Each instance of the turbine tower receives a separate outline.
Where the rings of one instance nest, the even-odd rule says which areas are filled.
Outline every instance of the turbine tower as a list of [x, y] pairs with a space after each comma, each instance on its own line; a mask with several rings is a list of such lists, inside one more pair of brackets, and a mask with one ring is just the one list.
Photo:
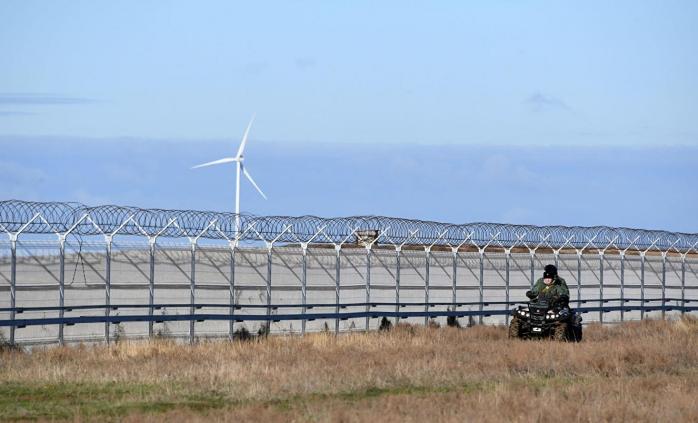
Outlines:
[[254, 120], [254, 114], [245, 131], [239, 148], [235, 157], [228, 157], [205, 163], [191, 167], [194, 169], [220, 164], [235, 162], [236, 164], [236, 180], [235, 203], [235, 225], [236, 233], [239, 233], [240, 229], [240, 176], [242, 172], [264, 199], [268, 199], [256, 183], [244, 165], [244, 150], [247, 142], [250, 129]]

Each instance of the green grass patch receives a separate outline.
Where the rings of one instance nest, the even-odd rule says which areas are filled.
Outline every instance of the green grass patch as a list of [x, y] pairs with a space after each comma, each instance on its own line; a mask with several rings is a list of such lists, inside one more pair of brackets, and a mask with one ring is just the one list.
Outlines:
[[[301, 395], [296, 395], [286, 398], [257, 402], [262, 405], [272, 406], [283, 411], [287, 411], [294, 408], [303, 407], [308, 404], [334, 400], [338, 400], [344, 402], [358, 402], [377, 399], [381, 397], [396, 395], [423, 396], [436, 395], [456, 392], [467, 393], [471, 393], [490, 389], [495, 385], [488, 382], [471, 382], [471, 383], [449, 386], [409, 386], [387, 387], [382, 388], [376, 387], [370, 387], [365, 389], [328, 394], [316, 393]], [[254, 401], [243, 401], [236, 402], [230, 405], [244, 405], [254, 403]]]
[[465, 385], [451, 386], [411, 386], [379, 388], [375, 387], [331, 394], [316, 393], [269, 400], [245, 400], [233, 399], [217, 392], [193, 392], [184, 385], [167, 385], [114, 382], [104, 383], [67, 383], [41, 384], [11, 382], [0, 385], [0, 421], [52, 419], [59, 420], [81, 418], [107, 420], [117, 420], [121, 417], [132, 414], [148, 414], [161, 413], [176, 409], [183, 408], [200, 413], [205, 413], [210, 410], [229, 407], [233, 408], [247, 405], [256, 404], [274, 407], [280, 410], [290, 410], [305, 404], [334, 400], [345, 402], [359, 402], [392, 395], [415, 395], [419, 396], [441, 394], [451, 392], [473, 392], [485, 389], [485, 384], [476, 382]]
[[130, 383], [74, 383], [36, 384], [11, 382], [0, 385], [0, 420], [74, 419], [78, 417], [116, 420], [120, 417], [133, 413], [147, 414], [164, 412], [177, 408], [188, 408], [198, 412], [222, 407], [226, 404], [222, 396], [214, 392], [210, 393], [192, 394], [179, 387], [171, 387], [167, 390], [158, 385]]
[[148, 384], [119, 382], [97, 383], [65, 383], [45, 384], [10, 382], [0, 385], [0, 421], [25, 420], [59, 420], [80, 418], [116, 421], [127, 415], [142, 415], [162, 413], [177, 409], [187, 409], [201, 415], [216, 409], [232, 409], [253, 405], [271, 407], [284, 412], [288, 412], [324, 402], [358, 403], [378, 400], [382, 397], [397, 395], [421, 397], [457, 393], [468, 394], [491, 391], [502, 385], [515, 386], [538, 393], [550, 388], [589, 383], [589, 378], [578, 378], [543, 375], [523, 375], [511, 379], [479, 381], [473, 381], [462, 384], [442, 386], [412, 386], [376, 387], [333, 393], [314, 393], [262, 400], [232, 398], [224, 393], [213, 391], [197, 391], [187, 384]]

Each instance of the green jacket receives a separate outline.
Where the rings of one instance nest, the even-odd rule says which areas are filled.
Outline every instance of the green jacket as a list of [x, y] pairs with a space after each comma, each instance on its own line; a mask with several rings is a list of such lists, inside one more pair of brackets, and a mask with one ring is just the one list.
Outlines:
[[545, 285], [543, 278], [538, 279], [535, 284], [532, 290], [533, 294], [537, 296], [541, 299], [545, 299], [548, 301], [559, 298], [561, 295], [565, 295], [569, 298], [569, 290], [567, 285], [564, 279], [556, 275], [551, 285]]

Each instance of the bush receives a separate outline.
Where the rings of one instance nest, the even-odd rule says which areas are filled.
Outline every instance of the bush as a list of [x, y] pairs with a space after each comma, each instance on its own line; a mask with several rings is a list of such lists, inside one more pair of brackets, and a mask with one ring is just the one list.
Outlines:
[[379, 328], [379, 331], [388, 331], [392, 329], [392, 323], [386, 316], [382, 317]]
[[[446, 322], [448, 327], [453, 327], [460, 328], [461, 326], [456, 316], [447, 316]], [[455, 311], [455, 305], [452, 310], [450, 307], [446, 309], [448, 310], [446, 311]]]
[[6, 339], [4, 335], [0, 330], [0, 352], [11, 351], [20, 351], [20, 347], [16, 345], [11, 344], [7, 338]]
[[271, 323], [267, 322], [262, 324], [258, 330], [257, 335], [259, 337], [267, 337], [270, 333], [270, 324]]
[[459, 328], [461, 327], [460, 323], [457, 318], [456, 316], [448, 316], [446, 322], [448, 327], [452, 327]]
[[252, 339], [253, 337], [252, 335], [246, 327], [243, 326], [234, 331], [233, 335], [233, 339], [235, 340], [244, 341], [248, 341]]

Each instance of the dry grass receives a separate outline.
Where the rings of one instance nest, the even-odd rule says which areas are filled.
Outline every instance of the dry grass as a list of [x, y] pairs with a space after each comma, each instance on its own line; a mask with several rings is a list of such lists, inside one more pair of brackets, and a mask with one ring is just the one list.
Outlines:
[[53, 348], [31, 353], [4, 352], [0, 356], [0, 419], [36, 418], [99, 419], [215, 420], [310, 421], [420, 421], [427, 419], [442, 421], [554, 421], [645, 420], [698, 421], [698, 322], [692, 318], [676, 321], [649, 321], [613, 327], [589, 326], [582, 344], [507, 340], [504, 327], [443, 328], [439, 329], [399, 327], [389, 332], [336, 336], [323, 334], [300, 337], [271, 337], [259, 342], [209, 342], [188, 346], [165, 341], [123, 342], [115, 346]]

